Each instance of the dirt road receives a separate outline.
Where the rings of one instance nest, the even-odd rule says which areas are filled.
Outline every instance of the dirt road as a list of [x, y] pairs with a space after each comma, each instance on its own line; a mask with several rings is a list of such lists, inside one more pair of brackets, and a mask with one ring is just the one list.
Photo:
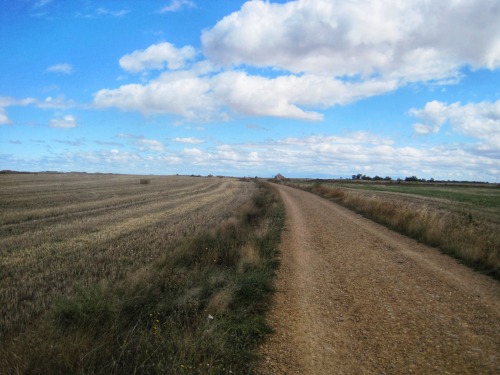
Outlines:
[[500, 283], [474, 272], [435, 250], [393, 232], [337, 205], [309, 193], [282, 186], [277, 186], [286, 206], [287, 225], [282, 244], [282, 263], [276, 283], [277, 291], [269, 319], [275, 332], [262, 347], [263, 361], [261, 373], [269, 374], [500, 374]]

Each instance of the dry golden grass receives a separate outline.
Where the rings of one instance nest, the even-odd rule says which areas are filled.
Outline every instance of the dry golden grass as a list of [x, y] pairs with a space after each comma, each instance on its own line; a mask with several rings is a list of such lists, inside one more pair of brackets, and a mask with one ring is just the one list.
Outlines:
[[175, 243], [187, 236], [216, 225], [249, 200], [255, 188], [253, 184], [227, 179], [183, 177], [162, 177], [148, 176], [149, 184], [141, 184], [138, 176], [70, 174], [32, 174], [28, 175], [0, 175], [0, 317], [0, 340], [8, 335], [24, 330], [53, 305], [53, 301], [58, 297], [69, 295], [75, 287], [98, 283], [110, 284], [124, 278], [131, 271], [145, 267], [160, 256]]

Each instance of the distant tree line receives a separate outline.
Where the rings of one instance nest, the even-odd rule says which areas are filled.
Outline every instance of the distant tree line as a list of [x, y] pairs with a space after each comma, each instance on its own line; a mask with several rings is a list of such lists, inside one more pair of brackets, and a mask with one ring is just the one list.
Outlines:
[[377, 175], [373, 177], [369, 176], [360, 173], [358, 174], [353, 174], [351, 178], [353, 180], [358, 180], [381, 181], [392, 181], [403, 182], [401, 181], [410, 182], [437, 182], [460, 183], [487, 183], [489, 182], [475, 181], [468, 181], [446, 180], [436, 180], [433, 178], [426, 179], [424, 178], [418, 178], [417, 176], [413, 176], [402, 178], [398, 178], [394, 180], [391, 176], [381, 177]]
[[378, 176], [372, 177], [362, 174], [355, 174], [357, 175], [352, 175], [352, 179], [355, 180], [371, 180], [378, 181], [383, 180], [388, 181], [392, 181], [392, 178], [389, 176], [383, 177], [385, 178]]
[[[368, 176], [363, 174], [355, 174], [357, 175], [352, 175], [352, 180], [360, 180], [381, 181], [392, 181], [393, 179], [391, 176], [381, 177], [377, 175], [373, 177]], [[427, 180], [423, 178], [419, 178], [415, 176], [410, 176], [412, 177], [405, 177], [404, 179], [400, 178], [397, 178], [396, 181], [419, 182], [435, 182], [434, 178], [429, 178], [431, 179]]]

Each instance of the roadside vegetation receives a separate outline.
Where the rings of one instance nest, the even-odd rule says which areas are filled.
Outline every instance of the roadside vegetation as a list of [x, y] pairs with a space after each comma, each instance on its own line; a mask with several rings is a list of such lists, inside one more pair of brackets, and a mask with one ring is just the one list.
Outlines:
[[[32, 213], [15, 217], [14, 210], [7, 210], [0, 227], [19, 245], [2, 254], [2, 298], [11, 308], [2, 307], [5, 320], [0, 351], [0, 373], [12, 374], [124, 374], [240, 374], [253, 373], [257, 359], [254, 348], [269, 331], [265, 318], [278, 259], [277, 249], [283, 224], [284, 213], [277, 194], [269, 186], [233, 180], [200, 178], [149, 178], [148, 184], [143, 184], [135, 177], [109, 177], [100, 179], [93, 176], [87, 180], [73, 181], [71, 191], [86, 182], [97, 190], [100, 184], [104, 185], [99, 203], [94, 205], [83, 193], [73, 206], [68, 198], [65, 211], [61, 205], [51, 202], [47, 193], [45, 206], [33, 208], [28, 194], [13, 194], [16, 205], [3, 198], [0, 204], [15, 207], [26, 201], [26, 209]], [[38, 307], [18, 316], [24, 301], [14, 289], [21, 287], [26, 280], [32, 289], [31, 304]], [[27, 244], [23, 238], [24, 226], [32, 226], [43, 236], [39, 243]], [[15, 271], [29, 249], [33, 260], [18, 277]], [[84, 215], [78, 221], [84, 226], [78, 230], [63, 225], [74, 216]], [[70, 231], [69, 235], [56, 231], [53, 238], [47, 232], [52, 223], [59, 229]], [[138, 180], [123, 191], [116, 184], [130, 183], [132, 178]], [[111, 215], [99, 210], [109, 200]], [[92, 222], [93, 214], [106, 216], [106, 220]], [[63, 264], [58, 258], [66, 258], [68, 245], [72, 254]], [[41, 276], [46, 274], [57, 275], [52, 279]], [[68, 238], [81, 235], [79, 241]], [[41, 260], [43, 267], [34, 266]]]
[[347, 182], [337, 181], [310, 182], [289, 180], [287, 183], [332, 200], [365, 216], [428, 245], [438, 247], [444, 252], [473, 267], [500, 280], [500, 189], [495, 185], [489, 186], [485, 184], [452, 184], [396, 183]]

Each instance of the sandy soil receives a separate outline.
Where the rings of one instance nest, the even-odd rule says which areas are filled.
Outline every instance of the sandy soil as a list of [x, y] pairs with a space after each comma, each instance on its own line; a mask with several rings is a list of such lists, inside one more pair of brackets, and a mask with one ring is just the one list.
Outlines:
[[263, 361], [260, 372], [268, 374], [500, 374], [500, 283], [473, 271], [437, 251], [391, 231], [335, 204], [306, 192], [283, 186], [277, 186], [286, 205], [287, 225], [282, 244], [282, 263], [276, 283], [277, 290], [269, 320], [275, 332], [262, 347]]

